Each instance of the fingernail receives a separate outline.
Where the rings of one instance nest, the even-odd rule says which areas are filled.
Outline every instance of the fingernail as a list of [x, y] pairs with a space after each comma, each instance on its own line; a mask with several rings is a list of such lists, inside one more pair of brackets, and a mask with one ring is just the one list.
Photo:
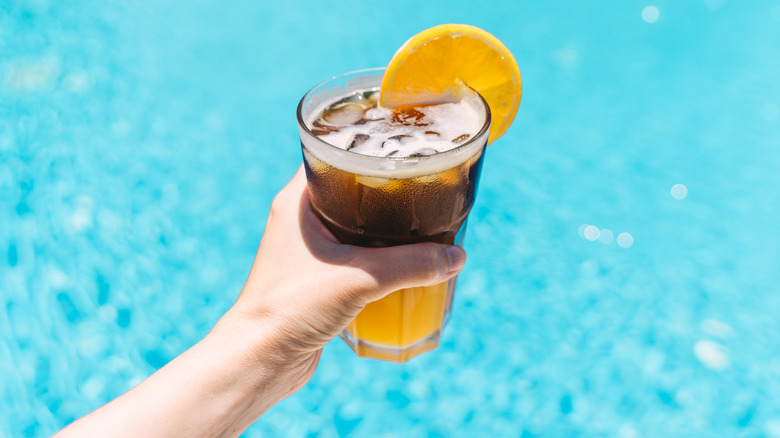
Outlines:
[[457, 246], [450, 246], [445, 249], [449, 264], [448, 275], [458, 271], [464, 267], [466, 260], [466, 253], [461, 247]]

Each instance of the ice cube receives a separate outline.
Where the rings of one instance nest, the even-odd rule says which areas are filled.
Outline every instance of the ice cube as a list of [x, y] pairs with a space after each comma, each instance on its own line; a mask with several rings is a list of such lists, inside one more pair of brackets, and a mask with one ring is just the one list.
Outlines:
[[414, 137], [412, 135], [404, 134], [398, 134], [400, 135], [396, 135], [388, 137], [388, 140], [393, 140], [398, 141], [401, 145], [406, 144], [411, 142], [414, 141]]
[[362, 119], [365, 112], [365, 107], [357, 103], [349, 102], [333, 106], [324, 111], [322, 115], [322, 119], [329, 124], [338, 125], [349, 125], [357, 122]]
[[453, 144], [460, 144], [464, 142], [470, 138], [470, 134], [466, 134], [468, 133], [460, 135], [459, 136], [451, 140]]
[[438, 153], [438, 151], [432, 148], [425, 148], [421, 149], [417, 152], [422, 156], [433, 155]]
[[354, 136], [349, 143], [347, 150], [350, 150], [361, 145], [371, 138], [368, 134], [359, 133], [354, 135]]
[[438, 132], [429, 130], [424, 132], [423, 138], [428, 141], [439, 141], [441, 136], [442, 135]]
[[364, 106], [369, 104], [363, 93], [356, 93], [343, 98], [332, 105], [335, 106], [346, 103], [360, 103], [364, 105]]
[[393, 110], [393, 121], [400, 124], [416, 126], [426, 126], [430, 124], [430, 123], [424, 121], [425, 114], [418, 110], [414, 108], [410, 107], [403, 107], [398, 109]]
[[355, 175], [355, 181], [359, 184], [369, 187], [374, 188], [378, 188], [389, 183], [392, 180], [385, 178], [368, 176], [360, 175]]
[[389, 123], [381, 122], [376, 124], [368, 131], [372, 134], [377, 133], [386, 133], [392, 130], [394, 128]]
[[367, 91], [363, 93], [363, 95], [368, 101], [373, 103], [377, 103], [379, 99], [379, 94], [378, 90], [374, 90], [370, 91]]
[[369, 108], [365, 113], [364, 117], [369, 120], [382, 120], [387, 118], [389, 114], [387, 110], [376, 108]]
[[320, 136], [327, 135], [333, 132], [338, 132], [339, 128], [325, 124], [323, 123], [322, 119], [316, 119], [312, 124], [312, 128], [311, 130], [315, 135]]

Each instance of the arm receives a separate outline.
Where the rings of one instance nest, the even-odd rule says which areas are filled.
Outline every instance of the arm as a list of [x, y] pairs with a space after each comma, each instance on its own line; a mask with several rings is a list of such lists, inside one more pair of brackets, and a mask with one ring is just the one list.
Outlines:
[[315, 371], [323, 346], [339, 333], [366, 305], [400, 288], [436, 284], [455, 275], [465, 264], [465, 253], [458, 247], [428, 243], [385, 248], [363, 248], [340, 244], [318, 220], [311, 209], [304, 173], [300, 170], [274, 200], [263, 237], [247, 281], [237, 301], [205, 338], [127, 393], [67, 427], [56, 437], [97, 436], [137, 436], [154, 437], [237, 436], [271, 407], [306, 384]]

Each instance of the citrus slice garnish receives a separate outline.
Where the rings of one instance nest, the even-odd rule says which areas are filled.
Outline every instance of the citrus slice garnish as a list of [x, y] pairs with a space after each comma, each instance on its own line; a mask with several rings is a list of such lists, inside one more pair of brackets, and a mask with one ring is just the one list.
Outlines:
[[518, 109], [521, 95], [521, 80], [519, 68], [512, 54], [500, 40], [483, 29], [471, 25], [455, 24], [442, 24], [426, 30], [412, 37], [395, 53], [385, 71], [381, 84], [380, 105], [390, 108], [408, 105], [418, 105], [457, 100], [465, 85], [477, 91], [488, 103], [492, 116], [488, 144], [504, 134], [513, 120]]

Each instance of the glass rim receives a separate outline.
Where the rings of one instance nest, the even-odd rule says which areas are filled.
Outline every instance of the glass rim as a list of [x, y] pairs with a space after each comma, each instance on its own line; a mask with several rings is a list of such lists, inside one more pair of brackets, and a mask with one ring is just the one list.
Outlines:
[[[357, 76], [361, 74], [385, 72], [385, 67], [373, 67], [346, 72], [333, 76], [318, 83], [308, 90], [300, 100], [296, 111], [299, 128], [302, 129], [317, 142], [334, 150], [341, 151], [335, 153], [344, 153], [359, 159], [377, 163], [391, 161], [399, 162], [429, 160], [434, 158], [438, 161], [457, 154], [470, 147], [489, 130], [492, 120], [492, 115], [489, 105], [482, 95], [472, 88], [466, 85], [466, 87], [474, 93], [482, 104], [485, 111], [484, 121], [481, 127], [475, 135], [462, 144], [446, 151], [420, 157], [385, 157], [362, 154], [344, 149], [329, 143], [317, 135], [313, 133], [303, 118], [303, 110], [304, 102], [320, 87], [335, 80], [350, 76]], [[487, 145], [487, 137], [485, 145]]]

